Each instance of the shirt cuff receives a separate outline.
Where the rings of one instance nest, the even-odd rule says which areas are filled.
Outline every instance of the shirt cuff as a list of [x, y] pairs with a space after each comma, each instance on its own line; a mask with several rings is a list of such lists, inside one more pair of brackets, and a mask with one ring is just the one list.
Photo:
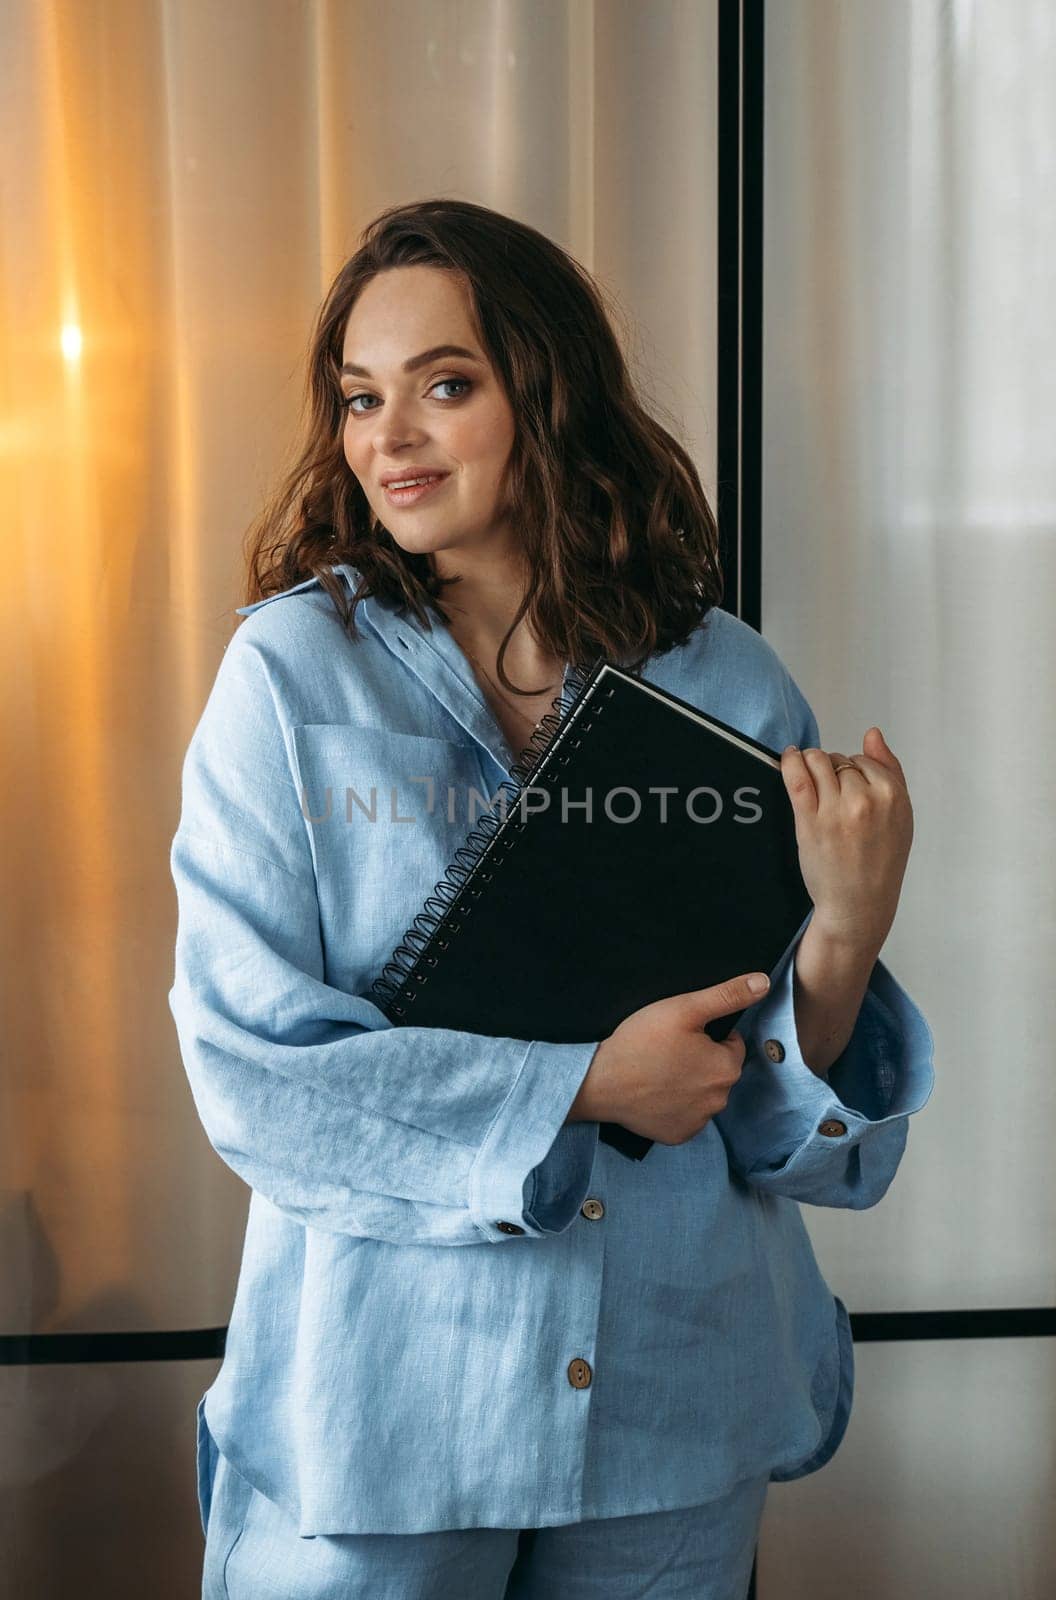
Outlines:
[[540, 1237], [564, 1231], [573, 1222], [589, 1189], [599, 1130], [598, 1122], [564, 1123], [590, 1065], [599, 1043], [562, 1044], [534, 1041], [528, 1046], [521, 1069], [486, 1134], [468, 1177], [468, 1202], [472, 1220], [486, 1240], [498, 1242], [521, 1235]]
[[829, 1149], [855, 1143], [874, 1128], [906, 1117], [926, 1105], [933, 1088], [933, 1037], [922, 1013], [882, 961], [876, 959], [850, 1040], [823, 1078], [805, 1063], [795, 1022], [794, 963], [798, 937], [775, 968], [769, 993], [743, 1013], [737, 1027], [747, 1046], [740, 1076], [721, 1115], [723, 1131], [744, 1174], [784, 1166], [808, 1141]]

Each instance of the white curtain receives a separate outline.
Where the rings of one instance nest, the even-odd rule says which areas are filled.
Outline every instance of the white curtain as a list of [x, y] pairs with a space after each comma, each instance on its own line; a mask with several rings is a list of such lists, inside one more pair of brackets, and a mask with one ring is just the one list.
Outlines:
[[[5, 768], [1, 785], [0, 1078], [0, 1333], [193, 1329], [227, 1324], [237, 1272], [248, 1193], [210, 1149], [193, 1108], [167, 1006], [176, 919], [167, 850], [178, 819], [180, 759], [237, 618], [241, 539], [292, 438], [310, 325], [322, 296], [368, 221], [386, 205], [446, 193], [520, 216], [563, 243], [604, 281], [644, 390], [714, 481], [716, 4], [522, 0], [0, 0], [0, 492], [6, 545], [0, 606]], [[145, 1561], [156, 1600], [198, 1592], [201, 1550], [194, 1481], [194, 1403], [215, 1373], [215, 1362], [0, 1367], [0, 1589], [39, 1600], [83, 1591], [140, 1600]]]
[[[936, 1091], [913, 1123], [898, 1179], [878, 1209], [864, 1213], [815, 1212], [808, 1225], [831, 1283], [854, 1311], [1053, 1306], [1056, 1092], [1049, 1042], [1056, 1034], [1056, 849], [1050, 797], [1056, 766], [1050, 701], [1056, 681], [1056, 300], [1052, 288], [1056, 241], [1056, 9], [1050, 0], [782, 0], [767, 7], [763, 627], [816, 707], [825, 748], [856, 751], [869, 724], [877, 722], [907, 769], [916, 834], [900, 908], [883, 956], [921, 1005], [936, 1034]], [[770, 1493], [760, 1565], [760, 1594], [815, 1600], [930, 1595], [969, 1600], [1031, 1600], [1056, 1588], [1054, 1421], [1056, 1352], [1052, 1338], [858, 1344], [858, 1389], [848, 1434], [829, 1470]]]

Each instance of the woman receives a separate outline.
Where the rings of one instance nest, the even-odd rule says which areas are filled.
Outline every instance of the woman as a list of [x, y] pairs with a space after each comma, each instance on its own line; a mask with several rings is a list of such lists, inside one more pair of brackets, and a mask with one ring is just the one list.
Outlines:
[[[876, 728], [854, 758], [820, 750], [813, 712], [771, 646], [721, 608], [715, 524], [689, 456], [639, 405], [596, 286], [578, 265], [537, 231], [482, 207], [440, 198], [382, 213], [328, 292], [311, 345], [305, 444], [279, 495], [250, 535], [250, 596], [187, 752], [172, 864], [180, 905], [172, 1009], [197, 1109], [214, 1148], [252, 1189], [243, 1260], [222, 1369], [198, 1407], [205, 1595], [426, 1597], [441, 1600], [638, 1595], [743, 1600], [768, 1483], [816, 1471], [837, 1449], [850, 1413], [854, 1365], [847, 1312], [819, 1274], [797, 1202], [863, 1209], [883, 1197], [933, 1079], [927, 1022], [878, 957], [895, 912], [913, 831], [904, 773]], [[604, 654], [785, 753], [782, 761], [812, 913], [760, 999], [746, 975], [636, 1011], [606, 1040], [574, 1045], [391, 1025], [366, 995], [472, 822], [462, 798], [496, 792], [573, 666]], [[658, 1142], [640, 1164], [598, 1142], [598, 1122], [615, 1121]], [[717, 1045], [700, 1024], [746, 1006], [738, 1031]]]

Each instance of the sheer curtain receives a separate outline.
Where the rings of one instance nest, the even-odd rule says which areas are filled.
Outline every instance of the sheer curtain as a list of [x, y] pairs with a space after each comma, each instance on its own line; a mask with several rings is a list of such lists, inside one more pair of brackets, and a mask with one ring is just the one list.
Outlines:
[[[930, 1019], [936, 1038], [936, 1090], [914, 1125], [896, 1184], [874, 1212], [813, 1214], [809, 1227], [832, 1284], [854, 1311], [1053, 1306], [1056, 1092], [1048, 1047], [1056, 1026], [1053, 784], [1056, 755], [1049, 704], [1056, 675], [1056, 452], [1056, 302], [1053, 297], [1056, 10], [1045, 0], [890, 0], [883, 5], [797, 0], [767, 8], [763, 627], [816, 707], [825, 747], [854, 752], [874, 721], [903, 761], [915, 807], [915, 840], [897, 920], [883, 954]], [[770, 1494], [760, 1561], [760, 1596], [955, 1595], [961, 1600], [1032, 1600], [1056, 1584], [1052, 1426], [1056, 1391], [1051, 1338], [858, 1344], [856, 1410], [832, 1469]]]
[[[0, 486], [6, 542], [1, 606], [5, 768], [0, 786], [2, 1051], [0, 1090], [0, 1335], [188, 1330], [226, 1324], [237, 1270], [248, 1193], [210, 1149], [194, 1112], [167, 1007], [176, 916], [167, 853], [178, 815], [180, 759], [236, 620], [241, 536], [284, 459], [299, 403], [302, 359], [320, 297], [372, 216], [394, 202], [446, 193], [510, 211], [558, 239], [598, 274], [613, 299], [633, 363], [655, 405], [694, 451], [706, 484], [714, 479], [715, 5], [467, 0], [224, 0], [4, 0], [0, 152]], [[194, 1483], [194, 1405], [217, 1366], [214, 1360], [13, 1365], [0, 1369], [0, 1539], [12, 1594], [76, 1594], [87, 1570], [110, 1600], [141, 1595], [145, 1559], [158, 1600], [197, 1592], [201, 1547]]]

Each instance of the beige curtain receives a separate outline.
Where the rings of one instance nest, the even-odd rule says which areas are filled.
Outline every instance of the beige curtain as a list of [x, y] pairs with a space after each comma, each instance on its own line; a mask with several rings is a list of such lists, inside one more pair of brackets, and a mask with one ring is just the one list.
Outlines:
[[[248, 1193], [211, 1150], [196, 1118], [167, 1008], [176, 912], [166, 858], [178, 815], [180, 759], [236, 619], [242, 536], [293, 435], [310, 323], [324, 291], [372, 215], [388, 204], [443, 193], [495, 206], [546, 230], [597, 272], [620, 306], [629, 351], [648, 395], [694, 452], [706, 484], [714, 478], [715, 4], [532, 0], [4, 0], [0, 13], [0, 491], [5, 542], [1, 638], [3, 681], [0, 1160], [0, 1333], [190, 1329], [227, 1324]], [[202, 1542], [194, 1497], [194, 1404], [217, 1370], [214, 1361], [0, 1367], [0, 1590], [37, 1599], [86, 1593], [141, 1597], [145, 1560], [157, 1600], [197, 1593]]]

